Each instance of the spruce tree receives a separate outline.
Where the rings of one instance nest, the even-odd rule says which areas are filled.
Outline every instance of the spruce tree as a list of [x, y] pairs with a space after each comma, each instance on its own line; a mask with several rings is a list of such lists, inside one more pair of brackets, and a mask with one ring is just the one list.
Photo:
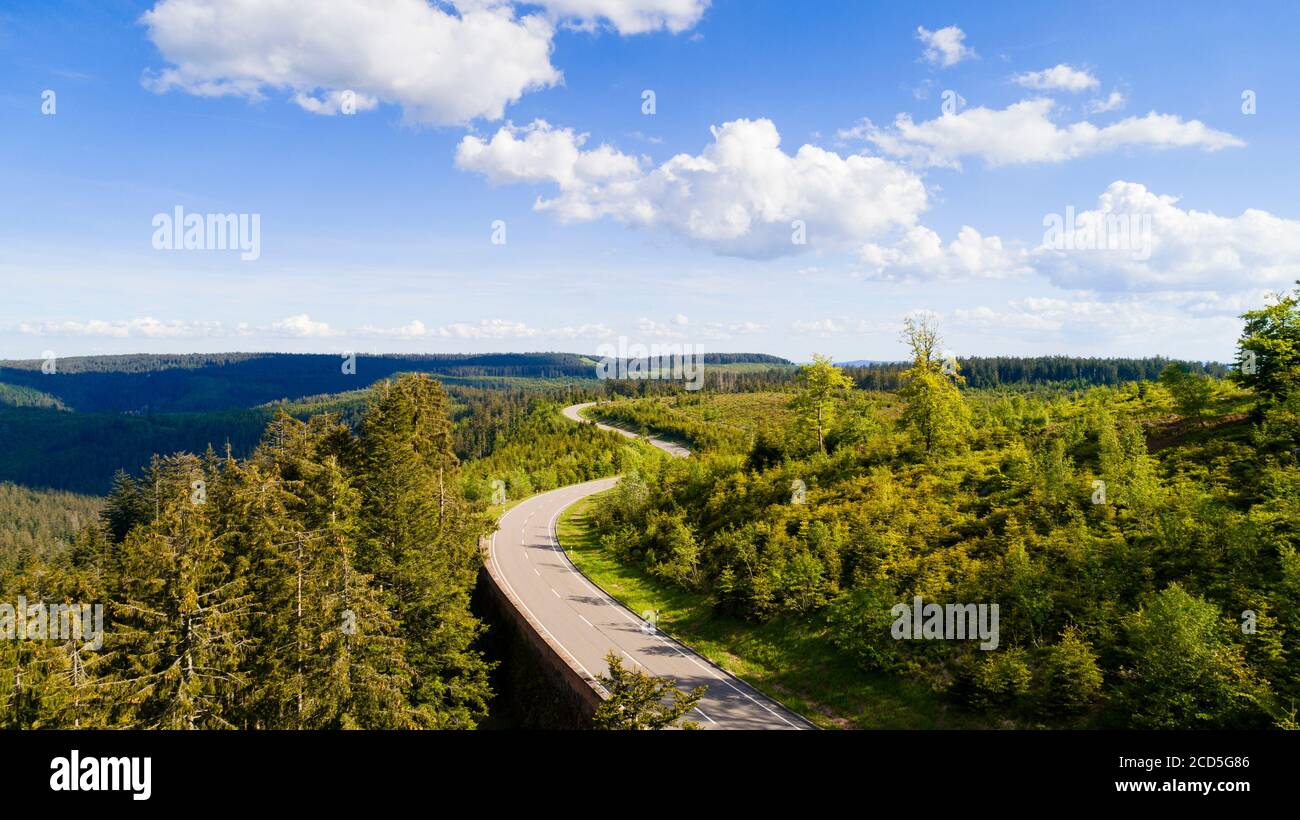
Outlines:
[[358, 569], [374, 577], [401, 624], [412, 677], [406, 692], [409, 700], [417, 709], [421, 725], [440, 728], [472, 728], [486, 712], [489, 664], [473, 644], [485, 627], [469, 612], [469, 600], [482, 558], [477, 540], [487, 524], [460, 496], [446, 395], [439, 384], [422, 374], [404, 376], [378, 387], [365, 415], [362, 428], [361, 525], [363, 548], [358, 555]]

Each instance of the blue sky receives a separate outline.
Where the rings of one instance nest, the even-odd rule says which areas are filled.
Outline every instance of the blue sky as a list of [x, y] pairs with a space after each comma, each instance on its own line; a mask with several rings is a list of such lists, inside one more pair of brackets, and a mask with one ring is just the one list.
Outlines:
[[[898, 326], [911, 311], [932, 311], [955, 354], [1167, 355], [1229, 361], [1241, 313], [1300, 278], [1297, 57], [1300, 14], [1287, 4], [1090, 4], [1051, 14], [1034, 4], [622, 0], [309, 2], [294, 0], [30, 3], [0, 11], [0, 277], [0, 357], [212, 350], [374, 351], [591, 350], [617, 339], [701, 344], [706, 350], [770, 352], [802, 360], [815, 350], [843, 359], [899, 357]], [[181, 207], [186, 213], [258, 215], [258, 258], [227, 250], [157, 250], [153, 219]], [[1088, 248], [1085, 229], [1113, 215], [1135, 228], [1117, 247]], [[1081, 215], [1070, 243], [1051, 244], [1045, 218]], [[505, 244], [492, 242], [495, 221], [505, 222]], [[643, 91], [654, 91], [654, 114], [644, 113]]]

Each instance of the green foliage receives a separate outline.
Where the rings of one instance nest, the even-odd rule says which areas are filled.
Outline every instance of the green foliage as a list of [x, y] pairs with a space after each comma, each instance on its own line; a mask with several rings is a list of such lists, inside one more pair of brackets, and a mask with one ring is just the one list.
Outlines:
[[981, 653], [971, 665], [970, 678], [970, 703], [976, 709], [1014, 708], [1029, 694], [1033, 674], [1027, 658], [1027, 653], [1023, 648], [1013, 647], [1006, 650]]
[[1246, 727], [1260, 724], [1260, 701], [1270, 696], [1266, 687], [1245, 663], [1240, 649], [1229, 642], [1218, 611], [1211, 603], [1186, 592], [1179, 584], [1173, 584], [1148, 599], [1143, 606], [1125, 619], [1127, 665], [1121, 670], [1125, 683], [1121, 693], [1121, 703], [1136, 728]]
[[371, 397], [358, 436], [336, 415], [319, 415], [304, 423], [282, 412], [271, 421], [257, 450], [246, 460], [214, 454], [155, 457], [142, 476], [119, 475], [103, 510], [104, 527], [84, 526], [70, 547], [47, 559], [36, 551], [20, 553], [13, 569], [0, 569], [0, 591], [6, 599], [105, 603], [103, 651], [89, 651], [80, 642], [5, 641], [0, 648], [0, 676], [14, 684], [0, 689], [0, 724], [19, 727], [256, 728], [473, 728], [486, 713], [489, 663], [475, 646], [483, 627], [468, 610], [481, 556], [477, 541], [491, 523], [461, 496], [448, 399], [438, 384], [421, 375], [400, 377]]
[[519, 500], [537, 492], [542, 492], [615, 474], [628, 463], [627, 451], [638, 446], [623, 436], [597, 428], [594, 424], [576, 424], [560, 415], [561, 404], [535, 397], [531, 402], [516, 411], [510, 423], [494, 435], [490, 452], [467, 463], [462, 471], [462, 481], [466, 497], [472, 501], [491, 501], [493, 480], [505, 481], [507, 501]]
[[617, 652], [611, 650], [604, 656], [608, 671], [597, 679], [608, 692], [608, 697], [599, 705], [593, 719], [594, 728], [609, 730], [653, 730], [674, 727], [695, 730], [699, 725], [684, 718], [698, 705], [708, 687], [699, 686], [687, 693], [679, 689], [671, 678], [655, 678], [638, 670], [624, 667]]
[[957, 389], [963, 380], [953, 358], [941, 364], [936, 358], [942, 340], [930, 319], [907, 317], [902, 337], [913, 352], [913, 366], [902, 374], [903, 384], [899, 394], [906, 404], [899, 422], [914, 431], [923, 444], [926, 452], [947, 451], [965, 447], [971, 435], [970, 411]]
[[[675, 587], [705, 595], [714, 611], [759, 625], [781, 622], [823, 631], [869, 675], [901, 675], [1001, 723], [1110, 726], [1288, 725], [1289, 704], [1299, 701], [1297, 656], [1287, 648], [1300, 634], [1300, 563], [1290, 558], [1300, 544], [1300, 467], [1289, 454], [1267, 455], [1238, 411], [1245, 395], [1221, 390], [1196, 428], [1168, 427], [1165, 391], [1150, 383], [1076, 393], [971, 391], [955, 397], [971, 410], [967, 447], [910, 448], [916, 429], [896, 427], [908, 411], [895, 397], [866, 394], [841, 406], [836, 428], [857, 427], [863, 435], [827, 438], [828, 454], [798, 440], [792, 413], [753, 426], [750, 451], [703, 451], [686, 460], [650, 464], [630, 475], [587, 516], [608, 553]], [[1217, 625], [1249, 608], [1260, 613], [1256, 634], [1227, 631], [1200, 656], [1219, 682], [1196, 701], [1203, 706], [1154, 717], [1128, 705], [1159, 698], [1168, 684], [1152, 635], [1134, 620], [1172, 582], [1191, 592]], [[899, 641], [890, 634], [892, 607], [919, 594], [928, 601], [1001, 604], [1001, 644], [988, 653], [960, 641]], [[662, 400], [657, 413], [703, 426], [734, 424], [724, 409], [741, 396], [682, 402]], [[920, 369], [946, 381], [957, 392], [952, 379], [935, 363]], [[1233, 703], [1230, 709], [1207, 711], [1203, 703]]]
[[1214, 384], [1208, 377], [1195, 375], [1182, 366], [1171, 363], [1161, 373], [1159, 381], [1172, 394], [1179, 413], [1188, 416], [1199, 418], [1209, 406], [1214, 396]]
[[1289, 294], [1281, 294], [1270, 304], [1258, 310], [1245, 312], [1242, 317], [1245, 323], [1239, 344], [1238, 367], [1233, 373], [1233, 379], [1252, 389], [1265, 405], [1278, 401], [1293, 393], [1300, 380], [1300, 287]]
[[96, 520], [103, 503], [97, 498], [56, 491], [32, 489], [0, 481], [0, 571], [20, 565], [36, 558], [50, 561], [66, 551], [76, 535], [85, 525]]
[[825, 436], [828, 429], [834, 424], [838, 397], [840, 393], [853, 387], [853, 381], [832, 364], [830, 357], [814, 354], [812, 363], [801, 366], [798, 381], [799, 388], [792, 405], [805, 425], [815, 431], [818, 450], [825, 452]]
[[903, 425], [911, 429], [921, 441], [926, 452], [949, 451], [965, 446], [971, 437], [970, 412], [953, 380], [943, 373], [935, 361], [919, 361], [905, 373], [905, 386], [898, 392], [906, 405], [900, 420]]
[[1049, 715], [1068, 715], [1083, 712], [1098, 700], [1102, 694], [1103, 678], [1096, 653], [1084, 637], [1083, 632], [1075, 626], [1067, 626], [1059, 641], [1046, 647], [1041, 668], [1042, 685], [1039, 697], [1041, 710]]

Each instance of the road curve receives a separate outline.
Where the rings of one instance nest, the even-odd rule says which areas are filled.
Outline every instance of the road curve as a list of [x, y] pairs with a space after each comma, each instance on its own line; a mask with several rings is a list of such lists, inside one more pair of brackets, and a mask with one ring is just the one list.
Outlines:
[[[690, 450], [681, 444], [648, 436], [647, 441], [657, 448], [675, 456], [682, 457], [689, 456]], [[581, 423], [589, 421], [581, 416], [581, 411], [595, 405], [595, 401], [568, 406], [562, 409], [562, 414], [573, 421]], [[598, 428], [618, 433], [626, 437], [638, 439], [642, 437], [636, 432], [620, 427], [593, 421]]]
[[[673, 677], [683, 689], [706, 685], [707, 693], [691, 717], [705, 729], [814, 729], [813, 724], [664, 634], [596, 587], [574, 566], [559, 544], [556, 528], [561, 511], [585, 497], [614, 487], [618, 478], [607, 478], [564, 487], [529, 498], [504, 513], [487, 549], [491, 572], [506, 588], [507, 595], [523, 611], [526, 618], [563, 657], [590, 679], [607, 672], [603, 655], [611, 648], [648, 674]], [[678, 456], [690, 452], [680, 445], [651, 438], [650, 443]], [[590, 405], [564, 407], [563, 414], [574, 421], [583, 421], [578, 411]], [[635, 433], [602, 424], [600, 428], [639, 438]]]

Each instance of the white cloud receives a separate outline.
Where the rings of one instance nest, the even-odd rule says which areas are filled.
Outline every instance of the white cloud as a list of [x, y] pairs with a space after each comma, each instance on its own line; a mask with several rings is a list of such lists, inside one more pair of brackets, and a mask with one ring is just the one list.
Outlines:
[[1022, 101], [1000, 110], [976, 107], [917, 123], [907, 114], [898, 114], [891, 129], [867, 127], [865, 137], [885, 153], [924, 164], [959, 167], [962, 157], [979, 157], [989, 166], [1042, 162], [1058, 162], [1130, 146], [1159, 149], [1189, 147], [1212, 151], [1245, 144], [1233, 135], [1210, 128], [1198, 120], [1185, 121], [1175, 115], [1152, 112], [1142, 117], [1129, 117], [1101, 129], [1085, 121], [1059, 126], [1049, 118], [1056, 104], [1048, 97]]
[[[927, 205], [926, 189], [918, 175], [882, 157], [844, 156], [807, 144], [792, 155], [781, 150], [779, 133], [772, 121], [740, 119], [712, 128], [714, 141], [698, 155], [680, 154], [654, 168], [606, 146], [584, 151], [585, 136], [538, 121], [525, 128], [503, 127], [488, 141], [468, 135], [457, 148], [457, 166], [478, 172], [495, 182], [550, 182], [558, 188], [557, 196], [537, 199], [535, 210], [551, 212], [564, 223], [609, 217], [632, 226], [663, 229], [723, 254], [767, 258], [793, 254], [813, 248], [856, 245], [892, 230], [910, 228]], [[802, 221], [807, 244], [796, 244], [797, 221]]]
[[[355, 113], [361, 111], [372, 110], [378, 106], [378, 99], [367, 95], [360, 95], [348, 90], [332, 90], [318, 98], [303, 92], [298, 92], [292, 100], [305, 110], [313, 113], [330, 116], [342, 113]], [[349, 111], [349, 103], [351, 103], [351, 111]]]
[[145, 317], [131, 320], [109, 320], [25, 322], [18, 325], [19, 332], [25, 335], [42, 336], [71, 336], [128, 338], [132, 337], [155, 338], [190, 338], [225, 335], [221, 322], [188, 322], [179, 320], [165, 321]]
[[[1221, 361], [1230, 360], [1242, 325], [1233, 313], [1189, 314], [1178, 300], [1154, 299], [1147, 295], [1101, 300], [1084, 294], [1065, 298], [1047, 296], [1016, 299], [999, 308], [983, 305], [953, 310], [943, 326], [960, 347], [982, 348], [982, 352], [995, 352], [1013, 345], [1027, 355], [1055, 354], [1121, 356], [1167, 355]], [[1243, 303], [1243, 309], [1259, 306], [1263, 302]]]
[[1127, 102], [1126, 96], [1118, 90], [1112, 90], [1108, 96], [1104, 99], [1094, 99], [1087, 102], [1084, 107], [1085, 113], [1090, 114], [1103, 113], [1122, 108]]
[[925, 45], [923, 56], [930, 63], [942, 68], [950, 67], [962, 61], [976, 56], [973, 49], [965, 45], [965, 33], [956, 26], [949, 26], [932, 32], [918, 25], [916, 37]]
[[484, 339], [509, 339], [530, 338], [542, 335], [541, 331], [521, 322], [499, 319], [482, 320], [475, 324], [459, 322], [438, 328], [432, 335], [444, 338], [469, 339], [477, 340]]
[[796, 320], [791, 323], [791, 332], [797, 335], [827, 338], [840, 336], [878, 334], [884, 332], [893, 332], [897, 330], [897, 323], [890, 323], [845, 317], [830, 317], [816, 320]]
[[544, 334], [549, 337], [560, 339], [605, 339], [615, 335], [613, 330], [604, 324], [605, 323], [589, 323], [578, 326], [566, 326], [549, 330]]
[[209, 321], [159, 320], [149, 317], [125, 320], [108, 320], [25, 322], [18, 325], [19, 332], [27, 335], [50, 336], [89, 336], [119, 338], [190, 338], [264, 335], [285, 337], [316, 338], [338, 335], [327, 323], [313, 321], [307, 314], [299, 314], [256, 327], [246, 322], [238, 322], [230, 331], [219, 321]]
[[522, 129], [508, 123], [487, 141], [475, 136], [465, 136], [458, 146], [455, 160], [458, 167], [483, 174], [493, 184], [554, 182], [562, 191], [587, 190], [610, 179], [637, 177], [641, 172], [640, 160], [602, 144], [594, 150], [582, 150], [589, 137], [566, 128], [558, 129], [543, 120], [537, 120]]
[[984, 237], [974, 228], [964, 225], [956, 238], [945, 247], [937, 233], [923, 226], [915, 226], [906, 232], [898, 242], [890, 246], [868, 243], [861, 248], [859, 256], [873, 279], [932, 279], [999, 278], [1025, 272], [1024, 252], [1004, 247], [1001, 239], [995, 236]]
[[443, 326], [431, 327], [418, 320], [393, 328], [361, 327], [357, 332], [362, 335], [410, 339], [429, 338], [471, 340], [490, 340], [547, 338], [566, 339], [589, 338], [606, 338], [614, 333], [611, 329], [600, 323], [544, 329], [531, 326], [523, 322], [498, 318], [481, 320], [477, 322], [454, 322]]
[[296, 337], [307, 337], [318, 338], [336, 335], [327, 323], [314, 321], [306, 314], [298, 314], [272, 323], [262, 330], [273, 335]]
[[168, 65], [160, 71], [146, 73], [145, 86], [159, 92], [177, 89], [201, 96], [241, 96], [258, 101], [269, 90], [285, 92], [301, 107], [316, 114], [339, 114], [344, 93], [354, 93], [357, 112], [375, 108], [381, 101], [401, 106], [407, 121], [430, 124], [463, 124], [479, 118], [500, 120], [506, 107], [527, 93], [561, 84], [564, 75], [550, 63], [557, 24], [591, 27], [607, 25], [625, 35], [657, 30], [681, 32], [698, 22], [708, 5], [707, 0], [451, 0], [442, 3], [425, 0], [166, 0], [161, 0], [140, 18]]
[[[1097, 209], [1076, 214], [1070, 226], [1061, 214], [1059, 236], [1044, 236], [1044, 243], [1033, 254], [1035, 267], [1060, 287], [1113, 291], [1205, 290], [1217, 293], [1286, 286], [1300, 277], [1300, 221], [1279, 217], [1261, 210], [1247, 209], [1234, 218], [1177, 207], [1178, 197], [1155, 194], [1140, 184], [1116, 180], [1099, 198]], [[1115, 247], [1096, 240], [1125, 223], [1136, 237]]]
[[845, 333], [845, 324], [828, 318], [819, 320], [797, 320], [792, 323], [791, 328], [794, 333], [801, 335], [815, 335], [823, 337]]
[[1065, 323], [1057, 316], [1044, 316], [1022, 309], [1014, 309], [1010, 311], [995, 311], [985, 305], [973, 308], [958, 308], [952, 311], [954, 325], [982, 330], [1003, 330], [1012, 329], [1036, 331], [1059, 331]]
[[1178, 308], [1192, 315], [1200, 317], [1237, 317], [1249, 310], [1255, 310], [1270, 302], [1271, 298], [1285, 289], [1264, 289], [1256, 288], [1229, 294], [1222, 294], [1212, 291], [1171, 292], [1155, 294], [1143, 294], [1144, 298], [1152, 301], [1169, 302], [1176, 304]]
[[402, 106], [409, 121], [443, 124], [464, 123], [476, 118], [500, 119], [505, 106], [529, 91], [557, 85], [563, 77], [550, 63], [553, 25], [541, 15], [515, 16], [512, 6], [487, 4], [453, 12], [420, 0], [330, 0], [163, 0], [141, 17], [153, 42], [171, 65], [145, 81], [155, 91], [178, 89], [202, 96], [238, 95], [260, 100], [266, 89], [289, 90], [306, 110], [320, 110], [318, 91], [325, 91], [326, 99], [345, 90]]
[[767, 329], [765, 325], [751, 321], [737, 322], [726, 322], [716, 321], [692, 324], [688, 317], [679, 313], [674, 316], [667, 322], [661, 322], [643, 316], [634, 323], [634, 330], [638, 337], [652, 339], [671, 339], [687, 341], [697, 340], [719, 340], [760, 333]]
[[370, 325], [364, 325], [357, 329], [356, 334], [364, 336], [373, 336], [406, 339], [416, 339], [435, 335], [435, 329], [431, 329], [419, 320], [413, 320], [407, 324], [391, 328], [383, 328]]
[[536, 0], [536, 4], [543, 7], [560, 19], [574, 22], [583, 27], [593, 27], [603, 22], [610, 25], [625, 36], [659, 30], [680, 33], [694, 26], [701, 18], [710, 4], [710, 0]]
[[1077, 69], [1065, 64], [1059, 64], [1051, 68], [1013, 75], [1012, 81], [1021, 86], [1037, 90], [1060, 90], [1076, 93], [1096, 88], [1100, 85], [1098, 79], [1085, 70]]
[[682, 326], [677, 322], [668, 323], [662, 323], [646, 317], [642, 317], [635, 322], [634, 326], [637, 334], [644, 337], [664, 338], [683, 339], [688, 335], [677, 328]]

